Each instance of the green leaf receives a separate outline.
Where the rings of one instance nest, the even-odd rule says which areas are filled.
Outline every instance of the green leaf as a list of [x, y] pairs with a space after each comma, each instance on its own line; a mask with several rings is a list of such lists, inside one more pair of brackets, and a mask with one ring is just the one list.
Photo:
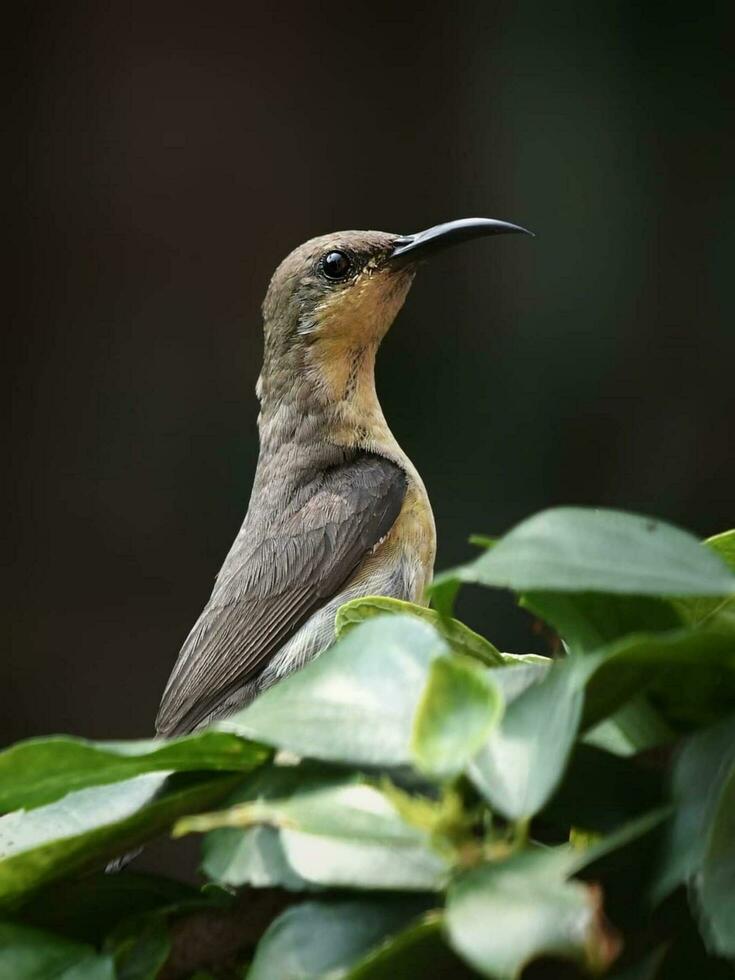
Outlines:
[[325, 760], [370, 765], [397, 766], [411, 762], [410, 743], [413, 718], [433, 659], [448, 652], [448, 646], [432, 627], [412, 616], [393, 615], [377, 617], [358, 626], [308, 665], [264, 692], [248, 707], [216, 726], [292, 751], [299, 755]]
[[357, 625], [381, 614], [401, 614], [412, 615], [431, 624], [446, 641], [454, 652], [468, 656], [488, 666], [501, 666], [505, 663], [504, 656], [490, 642], [459, 621], [439, 614], [436, 610], [413, 603], [387, 597], [370, 596], [355, 599], [341, 606], [337, 613], [335, 625], [337, 639], [342, 637]]
[[434, 980], [471, 980], [477, 975], [467, 967], [446, 944], [443, 935], [443, 923], [441, 913], [435, 910], [414, 921], [403, 931], [390, 936], [349, 970], [344, 980], [415, 980], [424, 977]]
[[339, 980], [350, 976], [350, 969], [374, 949], [385, 943], [390, 936], [400, 932], [409, 922], [428, 908], [427, 900], [409, 895], [398, 898], [327, 900], [311, 901], [289, 908], [274, 921], [261, 939], [248, 975], [248, 980], [312, 980], [328, 976], [330, 980]]
[[0, 753], [0, 811], [38, 807], [78, 789], [115, 782], [151, 771], [220, 771], [247, 772], [264, 762], [270, 753], [268, 749], [224, 732], [207, 731], [167, 742], [159, 740], [120, 742], [91, 742], [83, 739], [64, 736], [31, 739], [17, 744]]
[[671, 602], [650, 596], [629, 596], [587, 592], [529, 592], [522, 596], [520, 604], [552, 626], [574, 653], [593, 650], [633, 632], [650, 632], [675, 629], [684, 624]]
[[730, 770], [721, 787], [710, 831], [700, 875], [696, 882], [703, 933], [709, 948], [718, 955], [735, 958], [735, 764], [731, 764]]
[[[692, 625], [702, 624], [715, 629], [735, 636], [735, 597], [731, 597], [713, 599], [705, 597], [674, 600], [674, 604], [685, 622]], [[704, 544], [722, 559], [731, 571], [735, 572], [735, 530], [731, 530], [710, 538]]]
[[449, 864], [432, 846], [432, 838], [426, 831], [405, 821], [389, 792], [370, 783], [363, 776], [315, 775], [310, 778], [298, 773], [302, 777], [290, 795], [238, 804], [230, 808], [181, 820], [175, 830], [176, 834], [207, 831], [221, 827], [247, 828], [260, 824], [278, 828], [285, 861], [304, 881], [323, 886], [415, 890], [440, 889], [448, 874]]
[[[214, 830], [204, 836], [202, 870], [210, 879], [229, 887], [241, 887], [245, 885], [257, 888], [278, 887], [294, 891], [319, 887], [304, 880], [289, 863], [282, 844], [280, 830], [270, 825], [257, 825], [244, 829], [229, 827]], [[303, 763], [297, 767], [270, 765], [262, 769], [235, 791], [225, 803], [228, 808], [244, 803], [276, 800], [289, 796], [320, 774], [329, 775], [329, 769]]]
[[600, 748], [619, 756], [629, 756], [673, 741], [676, 735], [659, 714], [641, 694], [633, 697], [613, 714], [588, 731], [583, 738], [584, 743]]
[[593, 968], [605, 967], [617, 953], [617, 940], [604, 927], [599, 908], [599, 895], [595, 890], [576, 881], [565, 881], [554, 861], [549, 862], [544, 852], [527, 851], [516, 855], [505, 861], [482, 866], [468, 872], [458, 879], [448, 890], [446, 920], [449, 938], [454, 949], [484, 976], [499, 980], [515, 980], [527, 964], [541, 956], [565, 957]]
[[97, 954], [94, 949], [38, 930], [6, 922], [0, 922], [0, 976], [9, 980], [86, 980], [116, 980], [113, 960], [110, 956]]
[[482, 671], [475, 662], [456, 655], [438, 657], [431, 664], [428, 679], [415, 716], [411, 746], [417, 766], [424, 773], [444, 779], [461, 773], [486, 740], [502, 713], [503, 703], [491, 671]]
[[545, 511], [522, 522], [499, 540], [495, 546], [472, 562], [446, 574], [462, 581], [512, 589], [516, 591], [595, 592], [663, 596], [729, 596], [735, 594], [735, 577], [724, 562], [687, 532], [653, 519], [611, 510], [580, 508], [557, 508]]
[[460, 578], [451, 570], [436, 574], [426, 591], [432, 606], [443, 618], [452, 618], [456, 597], [462, 584]]
[[710, 722], [732, 708], [735, 698], [735, 642], [728, 636], [689, 628], [664, 633], [632, 634], [583, 658], [584, 668], [588, 675], [583, 728], [593, 726], [616, 711], [634, 695], [644, 690], [652, 692], [666, 722], [691, 719], [697, 723]]
[[102, 862], [128, 850], [157, 835], [180, 816], [213, 804], [230, 792], [238, 778], [219, 774], [205, 778], [185, 774], [150, 773], [109, 785], [72, 792], [62, 799], [30, 811], [14, 811], [0, 819], [0, 904], [12, 904], [41, 885], [73, 872]]
[[724, 787], [728, 784], [735, 769], [735, 717], [731, 717], [706, 730], [700, 732], [688, 739], [678, 756], [673, 771], [673, 794], [676, 810], [670, 825], [658, 874], [653, 886], [653, 900], [660, 901], [680, 884], [699, 874], [708, 851], [710, 829], [715, 825]]
[[513, 820], [526, 819], [538, 812], [550, 797], [562, 777], [577, 731], [581, 715], [583, 696], [576, 657], [551, 666], [540, 682], [533, 684], [508, 705], [501, 723], [493, 732], [470, 766], [468, 773], [472, 781], [493, 807], [506, 817]]

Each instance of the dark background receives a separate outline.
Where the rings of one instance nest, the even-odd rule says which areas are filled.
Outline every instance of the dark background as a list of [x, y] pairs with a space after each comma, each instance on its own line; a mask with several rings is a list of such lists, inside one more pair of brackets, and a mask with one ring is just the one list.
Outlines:
[[[14, 427], [8, 456], [11, 585], [2, 592], [14, 634], [1, 685], [2, 741], [58, 730], [105, 738], [148, 735], [165, 678], [243, 517], [257, 455], [255, 385], [261, 353], [260, 302], [274, 265], [304, 238], [342, 228], [378, 228], [406, 233], [457, 216], [487, 215], [516, 221], [536, 231], [538, 239], [503, 238], [457, 249], [423, 270], [378, 362], [378, 388], [392, 429], [425, 478], [438, 523], [440, 568], [470, 556], [469, 532], [499, 533], [534, 511], [559, 503], [605, 505], [660, 515], [705, 536], [731, 525], [735, 516], [733, 265], [735, 225], [734, 97], [731, 4], [518, 3], [178, 3], [20, 4], [19, 49], [29, 56], [11, 93], [11, 118], [21, 126], [10, 190], [24, 217], [18, 240], [24, 313], [10, 330]], [[541, 642], [507, 597], [467, 592], [459, 611], [503, 647], [523, 651]]]

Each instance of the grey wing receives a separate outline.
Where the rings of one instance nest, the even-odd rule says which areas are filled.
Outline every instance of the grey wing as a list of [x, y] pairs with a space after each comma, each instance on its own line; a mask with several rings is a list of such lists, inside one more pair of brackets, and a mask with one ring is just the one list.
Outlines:
[[249, 521], [250, 513], [217, 581], [212, 597], [184, 644], [164, 692], [156, 722], [158, 732], [167, 736], [192, 730], [223, 703], [232, 692], [259, 674], [273, 656], [314, 611], [339, 592], [368, 550], [390, 530], [400, 511], [406, 491], [406, 475], [400, 467], [383, 457], [365, 452], [350, 462], [329, 469], [313, 481], [313, 492], [299, 494], [298, 505], [266, 520]]

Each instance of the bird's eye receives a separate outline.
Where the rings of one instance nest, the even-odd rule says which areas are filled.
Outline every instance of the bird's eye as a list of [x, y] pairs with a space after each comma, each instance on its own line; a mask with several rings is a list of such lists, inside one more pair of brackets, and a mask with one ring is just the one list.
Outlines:
[[333, 281], [345, 280], [352, 270], [352, 263], [349, 257], [343, 251], [333, 250], [326, 254], [322, 261], [322, 271], [326, 278]]

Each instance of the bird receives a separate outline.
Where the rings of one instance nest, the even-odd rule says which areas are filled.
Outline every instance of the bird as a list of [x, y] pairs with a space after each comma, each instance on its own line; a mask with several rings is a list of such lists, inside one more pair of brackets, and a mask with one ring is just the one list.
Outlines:
[[388, 427], [376, 393], [374, 368], [377, 349], [403, 305], [420, 263], [448, 246], [489, 235], [532, 232], [498, 219], [470, 218], [441, 223], [411, 236], [374, 231], [347, 231], [315, 237], [294, 249], [275, 270], [263, 302], [264, 348], [262, 369], [257, 382], [259, 453], [247, 514], [218, 575], [209, 601], [184, 642], [162, 696], [156, 722], [158, 736], [171, 737], [196, 731], [243, 708], [264, 690], [310, 661], [333, 642], [335, 615], [341, 604], [358, 597], [377, 595], [422, 603], [432, 576], [436, 549], [435, 521], [424, 482]]

